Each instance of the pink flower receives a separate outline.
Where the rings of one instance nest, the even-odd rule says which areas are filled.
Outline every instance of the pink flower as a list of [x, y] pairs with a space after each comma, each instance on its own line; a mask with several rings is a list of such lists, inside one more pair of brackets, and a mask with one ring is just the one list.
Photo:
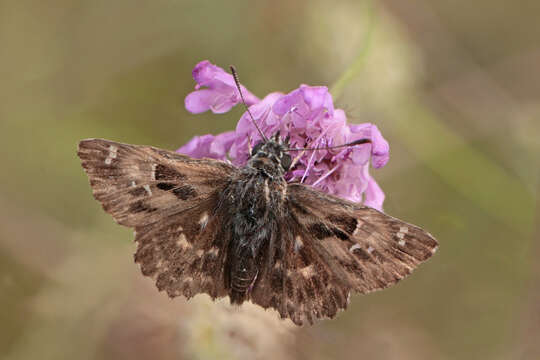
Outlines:
[[[384, 193], [369, 173], [370, 162], [375, 169], [384, 166], [389, 159], [389, 145], [375, 125], [369, 123], [359, 124], [348, 124], [344, 110], [334, 108], [332, 97], [326, 87], [302, 85], [297, 89], [285, 94], [274, 92], [260, 100], [242, 87], [246, 101], [256, 122], [266, 136], [270, 137], [279, 130], [282, 137], [290, 136], [291, 147], [297, 148], [334, 146], [365, 138], [370, 139], [371, 143], [343, 148], [304, 152], [297, 164], [286, 176], [288, 182], [303, 182], [325, 192], [358, 202], [362, 202], [366, 205], [381, 210], [384, 199]], [[202, 61], [194, 68], [193, 75], [198, 84], [195, 91], [187, 96], [185, 102], [188, 111], [198, 113], [211, 109], [215, 114], [228, 111], [241, 100], [231, 75], [207, 61]], [[207, 135], [194, 138], [176, 151], [195, 157], [209, 157], [223, 160], [229, 158], [236, 165], [241, 166], [245, 164], [249, 156], [247, 139], [251, 138], [252, 146], [261, 140], [260, 136], [246, 111], [240, 119], [235, 130], [215, 136]], [[290, 153], [293, 158], [302, 152], [295, 151]]]

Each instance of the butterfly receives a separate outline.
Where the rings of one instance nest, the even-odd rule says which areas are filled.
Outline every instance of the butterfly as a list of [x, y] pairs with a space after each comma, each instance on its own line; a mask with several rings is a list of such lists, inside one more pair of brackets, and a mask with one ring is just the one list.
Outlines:
[[311, 324], [318, 319], [335, 317], [338, 311], [347, 307], [350, 292], [367, 293], [395, 284], [432, 255], [438, 247], [437, 241], [426, 231], [369, 207], [327, 194], [301, 183], [286, 183], [284, 176], [292, 165], [287, 142], [276, 135], [254, 146], [246, 166], [239, 168], [227, 162], [210, 159], [197, 159], [155, 147], [130, 145], [101, 139], [89, 139], [79, 142], [78, 155], [90, 181], [94, 196], [118, 223], [134, 229], [137, 248], [134, 257], [144, 275], [153, 278], [158, 289], [171, 297], [184, 296], [188, 298], [204, 292], [214, 299], [228, 296], [234, 305], [250, 301], [263, 307], [276, 309], [282, 318], [290, 318], [296, 325]]

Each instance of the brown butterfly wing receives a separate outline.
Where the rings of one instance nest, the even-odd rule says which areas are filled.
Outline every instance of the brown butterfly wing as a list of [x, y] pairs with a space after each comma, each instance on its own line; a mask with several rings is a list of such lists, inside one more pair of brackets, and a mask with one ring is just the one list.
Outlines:
[[281, 239], [274, 251], [271, 263], [265, 266], [251, 295], [251, 301], [265, 308], [271, 307], [277, 310], [282, 318], [290, 318], [295, 324], [300, 325], [307, 323], [312, 324], [316, 319], [334, 317], [338, 310], [347, 306], [350, 285], [342, 280], [339, 274], [344, 275], [344, 270], [332, 263], [330, 265], [310, 237], [305, 235], [305, 230], [300, 223], [295, 219], [294, 214], [289, 214], [277, 225], [279, 230], [277, 234]]
[[210, 159], [194, 159], [184, 155], [152, 147], [123, 144], [101, 139], [88, 139], [80, 142], [78, 152], [83, 167], [88, 175], [95, 199], [102, 203], [104, 209], [120, 224], [131, 227], [157, 222], [161, 219], [197, 205], [225, 184], [228, 175], [237, 168], [224, 162]]
[[229, 295], [225, 287], [224, 272], [224, 267], [230, 235], [229, 226], [225, 226], [221, 209], [215, 206], [217, 202], [217, 195], [214, 195], [198, 205], [173, 216], [167, 217], [156, 223], [135, 227], [136, 233], [137, 250], [135, 254], [135, 261], [140, 264], [142, 273], [156, 280], [156, 285], [160, 291], [166, 291], [171, 298], [182, 295], [189, 299], [198, 293], [204, 292], [210, 295], [213, 299]]
[[184, 295], [190, 297], [200, 292], [206, 292], [213, 297], [224, 296], [223, 265], [226, 247], [230, 236], [222, 221], [224, 217], [218, 203], [219, 193], [225, 188], [230, 174], [238, 170], [233, 166], [221, 161], [206, 159], [195, 159], [172, 152], [151, 147], [130, 145], [99, 139], [88, 139], [80, 142], [78, 154], [88, 175], [94, 196], [118, 223], [135, 229], [138, 247], [134, 258], [141, 266], [142, 273], [155, 279], [157, 287], [172, 296]]
[[[319, 318], [333, 318], [340, 309], [346, 308], [350, 291], [366, 293], [388, 287], [406, 276], [422, 262], [428, 259], [437, 249], [437, 242], [430, 234], [419, 228], [391, 217], [371, 208], [362, 206], [315, 190], [301, 184], [290, 184], [287, 189], [287, 214], [282, 226], [283, 250], [276, 253], [276, 259], [272, 268], [265, 272], [266, 287], [273, 289], [271, 297], [260, 291], [254, 291], [252, 299], [259, 304], [276, 308], [283, 317], [288, 317], [297, 324], [310, 323]], [[282, 290], [279, 298], [272, 298], [281, 286]], [[283, 269], [275, 264], [284, 264]]]

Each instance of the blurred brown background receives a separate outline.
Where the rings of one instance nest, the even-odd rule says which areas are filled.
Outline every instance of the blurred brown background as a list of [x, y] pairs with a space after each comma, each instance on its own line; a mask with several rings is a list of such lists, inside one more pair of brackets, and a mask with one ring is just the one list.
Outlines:
[[[0, 359], [218, 359], [253, 358], [325, 359], [342, 358], [393, 359], [540, 359], [539, 174], [540, 146], [540, 3], [536, 0], [502, 1], [389, 0], [373, 3], [362, 1], [184, 1], [180, 0], [130, 1], [4, 0], [0, 2], [0, 147], [2, 155], [0, 182]], [[259, 97], [276, 90], [290, 91], [302, 83], [331, 86], [352, 63], [360, 64], [358, 75], [344, 87], [335, 103], [347, 110], [350, 122], [376, 122], [391, 145], [391, 160], [384, 169], [372, 171], [387, 194], [386, 212], [427, 228], [442, 244], [436, 256], [407, 280], [390, 289], [367, 296], [353, 296], [350, 307], [335, 320], [297, 329], [273, 322], [273, 313], [260, 314], [256, 308], [230, 309], [224, 304], [209, 304], [202, 296], [191, 302], [169, 300], [142, 277], [132, 259], [132, 231], [116, 226], [94, 199], [75, 154], [77, 141], [90, 136], [175, 149], [196, 134], [215, 133], [234, 128], [242, 109], [223, 115], [190, 115], [183, 109], [183, 98], [194, 87], [190, 69], [203, 58], [224, 67], [235, 63], [243, 83]]]

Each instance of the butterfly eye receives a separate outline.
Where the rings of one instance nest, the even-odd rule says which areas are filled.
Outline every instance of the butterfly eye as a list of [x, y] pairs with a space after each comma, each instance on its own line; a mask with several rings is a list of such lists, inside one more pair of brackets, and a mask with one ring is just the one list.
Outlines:
[[259, 142], [259, 143], [255, 145], [255, 146], [252, 150], [251, 156], [255, 155], [261, 148], [264, 143], [263, 142]]
[[288, 154], [283, 154], [282, 158], [281, 159], [281, 165], [285, 171], [288, 171], [292, 161], [290, 155]]

